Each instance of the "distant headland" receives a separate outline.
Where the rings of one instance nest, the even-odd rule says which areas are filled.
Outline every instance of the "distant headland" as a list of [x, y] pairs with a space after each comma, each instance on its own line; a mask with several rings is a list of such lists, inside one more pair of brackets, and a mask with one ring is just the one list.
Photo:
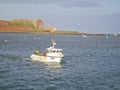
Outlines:
[[67, 31], [63, 30], [57, 30], [57, 28], [51, 25], [45, 26], [43, 20], [41, 19], [34, 20], [24, 19], [16, 19], [8, 21], [2, 20], [0, 20], [0, 32], [8, 32], [23, 33], [33, 33], [48, 34], [79, 34], [79, 32], [75, 31], [71, 31], [65, 30]]
[[[75, 35], [89, 36], [87, 35], [91, 36], [90, 35], [102, 36], [107, 34], [91, 34], [87, 33], [79, 32], [72, 30], [74, 31], [68, 30], [59, 30], [54, 26], [50, 25], [46, 26], [45, 25], [42, 19], [31, 20], [27, 19], [13, 19], [15, 20], [10, 20], [8, 21], [4, 20], [0, 20], [0, 32], [13, 33], [30, 33], [45, 34], [60, 34]], [[112, 34], [115, 36], [120, 36], [120, 34]]]

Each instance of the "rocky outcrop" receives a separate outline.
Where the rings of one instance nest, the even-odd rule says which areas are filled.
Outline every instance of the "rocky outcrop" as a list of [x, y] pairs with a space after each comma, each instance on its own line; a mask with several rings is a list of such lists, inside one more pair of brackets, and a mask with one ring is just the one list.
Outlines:
[[33, 21], [34, 26], [38, 29], [43, 30], [45, 30], [45, 27], [43, 21], [40, 19], [36, 19], [38, 20]]

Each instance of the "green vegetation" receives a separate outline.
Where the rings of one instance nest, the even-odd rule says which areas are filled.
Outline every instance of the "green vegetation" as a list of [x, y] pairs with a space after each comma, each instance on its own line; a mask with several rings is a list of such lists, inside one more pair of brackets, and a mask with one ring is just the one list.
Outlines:
[[21, 19], [16, 20], [18, 19], [8, 22], [9, 25], [14, 26], [19, 26], [28, 27], [32, 29], [36, 29], [36, 28], [33, 23], [32, 21]]
[[67, 31], [59, 30], [51, 33], [58, 34], [74, 34], [72, 35], [80, 34], [76, 31]]

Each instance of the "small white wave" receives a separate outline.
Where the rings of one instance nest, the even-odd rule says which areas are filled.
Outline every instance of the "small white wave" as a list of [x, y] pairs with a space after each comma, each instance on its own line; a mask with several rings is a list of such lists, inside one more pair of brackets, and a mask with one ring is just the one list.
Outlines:
[[5, 39], [4, 42], [8, 42], [10, 40]]
[[22, 58], [22, 60], [33, 60], [30, 58]]

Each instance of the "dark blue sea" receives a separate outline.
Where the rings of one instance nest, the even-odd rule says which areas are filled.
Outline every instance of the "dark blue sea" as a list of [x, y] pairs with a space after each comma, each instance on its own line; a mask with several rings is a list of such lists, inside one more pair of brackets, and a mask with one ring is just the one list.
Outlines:
[[[120, 90], [120, 36], [116, 36], [110, 35], [106, 37], [107, 36], [91, 36], [84, 38], [83, 36], [79, 35], [54, 35], [44, 34], [46, 35], [39, 34], [35, 34], [13, 33], [0, 33], [0, 90]], [[52, 38], [56, 38], [56, 43], [57, 43], [56, 47], [62, 48], [64, 50], [64, 54], [65, 56], [62, 61], [61, 64], [47, 64], [39, 62], [35, 62], [31, 61], [30, 56], [34, 50], [39, 50], [43, 52], [45, 48], [49, 47], [51, 44], [51, 40]]]

